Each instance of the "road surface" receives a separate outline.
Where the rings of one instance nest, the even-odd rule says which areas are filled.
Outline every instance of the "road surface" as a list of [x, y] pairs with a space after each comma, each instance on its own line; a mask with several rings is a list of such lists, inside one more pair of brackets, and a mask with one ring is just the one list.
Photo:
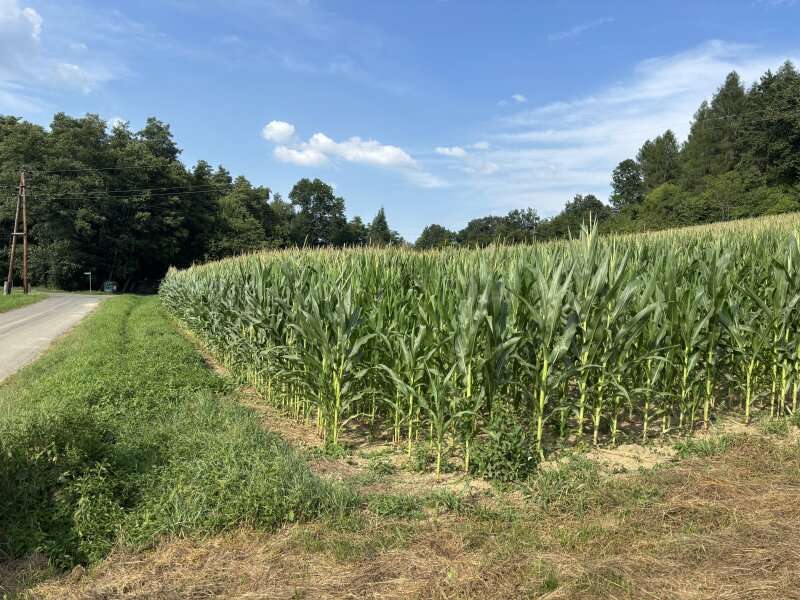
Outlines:
[[67, 331], [96, 307], [103, 298], [94, 296], [64, 294], [51, 296], [37, 303], [0, 314], [0, 381], [35, 359], [59, 336]]

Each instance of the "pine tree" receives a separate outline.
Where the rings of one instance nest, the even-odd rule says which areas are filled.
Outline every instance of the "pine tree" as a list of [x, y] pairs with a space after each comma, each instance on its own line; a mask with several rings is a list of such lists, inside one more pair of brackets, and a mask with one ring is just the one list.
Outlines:
[[667, 130], [664, 134], [644, 143], [636, 157], [641, 169], [645, 190], [649, 192], [664, 183], [674, 181], [679, 173], [679, 148], [676, 137], [671, 130]]
[[381, 207], [369, 226], [369, 245], [380, 246], [388, 245], [392, 243], [392, 232], [389, 228], [385, 212], [383, 207]]

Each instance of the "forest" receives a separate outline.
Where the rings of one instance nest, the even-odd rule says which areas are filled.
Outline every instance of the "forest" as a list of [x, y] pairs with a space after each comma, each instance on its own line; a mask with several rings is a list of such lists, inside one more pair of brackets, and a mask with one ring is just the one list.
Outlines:
[[[142, 129], [134, 132], [127, 123], [110, 124], [92, 113], [78, 119], [58, 112], [48, 128], [11, 116], [0, 116], [0, 232], [5, 243], [11, 233], [20, 170], [25, 168], [28, 184], [32, 282], [36, 285], [72, 289], [85, 285], [83, 273], [92, 270], [96, 281], [113, 279], [125, 290], [141, 282], [156, 284], [170, 266], [183, 267], [259, 249], [301, 246], [330, 246], [397, 245], [406, 243], [389, 225], [378, 197], [373, 219], [347, 218], [345, 200], [321, 179], [300, 179], [286, 197], [202, 160], [190, 168], [180, 161], [181, 151], [166, 123], [150, 117]], [[542, 218], [534, 208], [516, 209], [504, 216], [493, 215], [471, 220], [458, 232], [433, 223], [424, 229], [414, 246], [423, 249], [454, 245], [484, 246], [494, 242], [521, 243], [574, 236], [588, 219], [597, 220], [600, 233], [635, 232], [796, 211], [800, 209], [800, 74], [789, 61], [774, 73], [768, 71], [749, 88], [732, 72], [709, 101], [702, 103], [692, 118], [689, 136], [682, 144], [671, 130], [643, 143], [636, 156], [622, 160], [610, 175], [612, 192], [606, 203], [592, 194], [576, 194], [555, 217]], [[0, 250], [0, 265], [8, 262], [6, 243]]]

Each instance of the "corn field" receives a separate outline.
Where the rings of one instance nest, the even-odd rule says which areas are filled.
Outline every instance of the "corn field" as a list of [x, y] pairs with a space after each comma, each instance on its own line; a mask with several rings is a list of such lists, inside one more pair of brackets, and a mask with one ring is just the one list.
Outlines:
[[800, 386], [800, 216], [783, 216], [633, 236], [601, 237], [587, 228], [575, 240], [522, 246], [418, 252], [405, 249], [292, 250], [258, 253], [168, 273], [159, 290], [162, 301], [240, 381], [256, 388], [269, 403], [299, 419], [314, 423], [326, 442], [337, 445], [342, 428], [354, 420], [385, 432], [409, 453], [421, 442], [434, 446], [438, 469], [444, 452], [454, 447], [467, 470], [475, 440], [485, 440], [499, 416], [510, 415], [530, 432], [540, 455], [555, 442], [605, 444], [690, 431], [732, 412], [748, 423], [755, 412], [777, 416], [796, 413]]

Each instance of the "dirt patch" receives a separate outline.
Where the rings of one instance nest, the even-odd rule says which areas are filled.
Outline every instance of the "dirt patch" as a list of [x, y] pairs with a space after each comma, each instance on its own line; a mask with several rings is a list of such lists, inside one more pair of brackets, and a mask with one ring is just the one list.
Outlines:
[[622, 473], [652, 468], [658, 465], [670, 462], [674, 459], [676, 452], [672, 446], [644, 446], [636, 444], [626, 444], [613, 448], [595, 448], [585, 454], [586, 458], [593, 460], [604, 466], [611, 473]]
[[322, 449], [324, 445], [313, 426], [298, 421], [282, 414], [276, 409], [266, 404], [258, 393], [254, 389], [246, 388], [239, 393], [239, 402], [254, 411], [258, 416], [263, 427], [271, 431], [278, 432], [287, 442], [296, 447], [306, 449]]

